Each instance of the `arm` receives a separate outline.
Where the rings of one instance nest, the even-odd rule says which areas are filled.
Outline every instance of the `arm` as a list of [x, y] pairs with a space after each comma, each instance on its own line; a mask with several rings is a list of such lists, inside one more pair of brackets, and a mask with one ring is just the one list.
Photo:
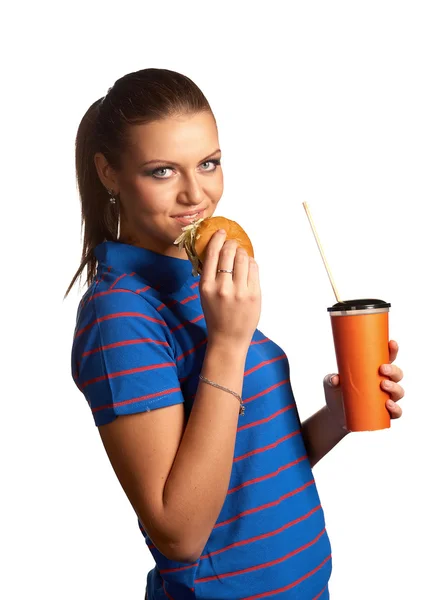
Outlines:
[[306, 449], [312, 469], [321, 458], [322, 458], [342, 439], [349, 433], [348, 430], [343, 428], [338, 420], [329, 410], [327, 406], [325, 406], [303, 422], [302, 427], [302, 434]]
[[[197, 561], [209, 537], [225, 500], [231, 474], [240, 404], [237, 399], [228, 393], [199, 381], [196, 397], [184, 431], [184, 413], [182, 404], [139, 414], [120, 416], [111, 423], [100, 427], [100, 434], [110, 461], [126, 494], [148, 534], [160, 552], [172, 560], [189, 563]], [[241, 396], [247, 348], [227, 347], [212, 345], [207, 348], [201, 372], [205, 377], [236, 392]]]
[[[192, 561], [197, 559], [205, 546], [224, 503], [228, 489], [232, 468], [240, 403], [230, 394], [200, 381], [189, 420], [174, 463], [163, 490], [163, 518], [173, 524], [175, 539], [181, 540], [183, 554], [187, 553]], [[242, 395], [245, 362], [247, 350], [225, 348], [214, 346], [207, 349], [201, 374], [209, 379]]]

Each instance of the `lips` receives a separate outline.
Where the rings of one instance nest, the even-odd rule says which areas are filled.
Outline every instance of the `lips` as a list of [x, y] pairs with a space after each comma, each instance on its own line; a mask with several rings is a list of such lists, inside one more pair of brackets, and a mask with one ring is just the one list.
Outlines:
[[201, 218], [203, 218], [204, 210], [201, 210], [195, 213], [187, 213], [186, 215], [180, 216], [175, 216], [171, 218], [173, 218], [180, 223], [186, 225], [188, 225]]

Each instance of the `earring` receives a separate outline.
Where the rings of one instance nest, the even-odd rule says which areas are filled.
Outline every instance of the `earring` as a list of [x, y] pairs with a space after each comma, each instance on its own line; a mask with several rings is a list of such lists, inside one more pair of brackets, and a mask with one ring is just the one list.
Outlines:
[[110, 189], [108, 190], [107, 191], [110, 196], [110, 200], [109, 198], [110, 203], [115, 204], [116, 202], [116, 200], [114, 196], [114, 190]]
[[[109, 202], [114, 205], [116, 204], [116, 200], [114, 192], [115, 191], [111, 189], [107, 190], [107, 191], [110, 196]], [[120, 210], [118, 211], [117, 220], [117, 232], [116, 239], [119, 239], [120, 235]]]

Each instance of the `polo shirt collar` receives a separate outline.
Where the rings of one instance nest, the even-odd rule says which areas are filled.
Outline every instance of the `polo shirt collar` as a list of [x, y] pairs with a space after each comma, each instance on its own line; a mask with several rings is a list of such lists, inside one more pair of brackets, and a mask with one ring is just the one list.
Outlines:
[[190, 280], [190, 282], [197, 280], [199, 276], [195, 278], [192, 274], [192, 265], [190, 261], [185, 259], [167, 256], [147, 249], [119, 242], [106, 241], [99, 244], [94, 250], [94, 254], [100, 265], [110, 266], [112, 271], [127, 273], [134, 272], [154, 288], [170, 293], [178, 291]]

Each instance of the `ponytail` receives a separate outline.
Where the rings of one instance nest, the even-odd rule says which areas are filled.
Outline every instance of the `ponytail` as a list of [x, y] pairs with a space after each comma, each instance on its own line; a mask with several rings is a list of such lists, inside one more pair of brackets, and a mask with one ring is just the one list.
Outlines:
[[96, 152], [100, 151], [99, 144], [98, 128], [99, 110], [102, 98], [91, 105], [81, 120], [76, 137], [75, 146], [76, 177], [81, 203], [81, 232], [83, 236], [83, 244], [81, 262], [64, 296], [66, 297], [77, 280], [81, 275], [83, 270], [87, 266], [87, 285], [90, 285], [96, 273], [97, 261], [93, 252], [95, 247], [105, 240], [116, 240], [118, 219], [118, 205], [110, 203], [108, 193], [99, 178], [94, 162], [94, 156]]

